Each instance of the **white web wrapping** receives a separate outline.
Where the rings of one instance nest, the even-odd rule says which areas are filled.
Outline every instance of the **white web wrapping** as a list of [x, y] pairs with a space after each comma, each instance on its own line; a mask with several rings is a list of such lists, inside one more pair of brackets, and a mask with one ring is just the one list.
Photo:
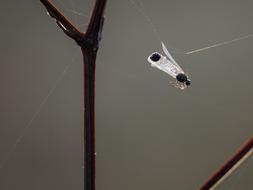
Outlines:
[[[166, 73], [172, 77], [173, 79], [174, 77], [174, 81], [170, 81], [169, 83], [173, 85], [173, 86], [182, 90], [183, 90], [188, 86], [183, 83], [181, 83], [176, 80], [175, 80], [178, 74], [184, 74], [184, 72], [181, 68], [172, 57], [167, 50], [165, 46], [162, 48], [165, 48], [165, 53], [168, 57], [162, 55], [157, 52], [152, 53], [148, 58], [148, 62], [151, 63], [151, 66], [156, 68]], [[161, 57], [158, 61], [154, 61], [150, 58], [155, 54], [160, 55]]]

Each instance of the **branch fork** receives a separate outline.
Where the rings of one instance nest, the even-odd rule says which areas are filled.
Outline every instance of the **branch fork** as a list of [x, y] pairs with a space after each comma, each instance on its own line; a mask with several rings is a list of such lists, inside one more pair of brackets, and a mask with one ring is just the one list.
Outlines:
[[94, 8], [87, 29], [85, 33], [81, 32], [72, 22], [68, 20], [60, 10], [49, 0], [40, 0], [41, 2], [45, 7], [46, 8], [49, 15], [56, 20], [57, 25], [61, 28], [66, 35], [74, 40], [81, 48], [85, 48], [86, 49], [90, 48], [96, 51], [97, 51], [101, 38], [102, 28], [103, 30], [104, 16], [104, 11], [106, 4], [106, 0], [96, 0]]
[[96, 155], [95, 146], [95, 76], [96, 60], [96, 56], [101, 38], [104, 20], [104, 12], [107, 0], [96, 0], [90, 20], [87, 29], [84, 33], [82, 32], [64, 16], [60, 10], [49, 0], [40, 0], [47, 10], [49, 15], [56, 20], [57, 25], [62, 29], [65, 34], [76, 42], [80, 47], [82, 51], [83, 57], [83, 85], [84, 107], [84, 190], [95, 190], [95, 159]]

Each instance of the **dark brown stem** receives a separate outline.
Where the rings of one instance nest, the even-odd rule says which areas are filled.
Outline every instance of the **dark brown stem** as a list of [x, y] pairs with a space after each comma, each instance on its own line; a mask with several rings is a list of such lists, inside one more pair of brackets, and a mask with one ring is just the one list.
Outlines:
[[[104, 21], [104, 12], [107, 0], [97, 0], [94, 7], [94, 10], [90, 19], [85, 35], [85, 37], [91, 39], [99, 41], [100, 40], [99, 35], [101, 35], [102, 30]], [[97, 43], [99, 42], [94, 42]]]
[[84, 140], [85, 138], [84, 147], [84, 164], [85, 168], [84, 173], [84, 180], [85, 190], [95, 190], [95, 158], [96, 154], [95, 145], [95, 66], [96, 54], [97, 53], [92, 50], [88, 49], [82, 49], [84, 65], [83, 66], [83, 81], [84, 109]]
[[81, 48], [83, 55], [83, 85], [84, 107], [84, 190], [95, 190], [95, 157], [96, 153], [95, 146], [95, 76], [96, 58], [97, 52], [101, 38], [102, 29], [104, 20], [104, 12], [107, 0], [96, 0], [93, 10], [92, 15], [89, 22], [88, 27], [85, 33], [80, 32], [49, 0], [40, 0], [41, 2], [46, 8], [51, 17], [53, 17], [58, 25], [63, 31], [64, 33], [77, 42], [77, 43]]
[[214, 173], [199, 189], [200, 190], [207, 190], [211, 189], [221, 182], [226, 178], [228, 174], [230, 174], [244, 161], [247, 157], [251, 155], [253, 146], [253, 137], [251, 137], [233, 156], [223, 164], [223, 166]]

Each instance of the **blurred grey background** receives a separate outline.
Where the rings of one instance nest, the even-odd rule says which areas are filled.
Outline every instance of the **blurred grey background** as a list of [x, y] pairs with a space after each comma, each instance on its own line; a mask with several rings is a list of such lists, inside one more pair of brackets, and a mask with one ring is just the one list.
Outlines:
[[[253, 39], [244, 40], [225, 46], [216, 48], [190, 55], [181, 54], [171, 48], [174, 57], [189, 74], [192, 80], [192, 86], [185, 91], [181, 91], [169, 85], [170, 78], [165, 74], [149, 66], [146, 60], [147, 56], [154, 51], [161, 51], [160, 44], [149, 22], [143, 17], [138, 9], [141, 4], [134, 5], [129, 1], [108, 0], [103, 37], [97, 59], [96, 130], [97, 134], [97, 190], [168, 190], [195, 190], [248, 138], [253, 134], [253, 88], [252, 81]], [[0, 88], [0, 190], [67, 190], [72, 189], [81, 190], [83, 186], [82, 171], [82, 77], [82, 61], [81, 52], [76, 44], [63, 33], [46, 13], [45, 9], [38, 0], [14, 1], [0, 1], [0, 21], [1, 25], [0, 36]], [[142, 0], [146, 14], [151, 18], [160, 37], [169, 47], [175, 47], [181, 51], [188, 51], [253, 33], [252, 12], [253, 2], [249, 0]], [[76, 0], [53, 1], [75, 24], [84, 30], [92, 5], [92, 1]], [[244, 190], [253, 189], [253, 158], [250, 158], [217, 189]]]

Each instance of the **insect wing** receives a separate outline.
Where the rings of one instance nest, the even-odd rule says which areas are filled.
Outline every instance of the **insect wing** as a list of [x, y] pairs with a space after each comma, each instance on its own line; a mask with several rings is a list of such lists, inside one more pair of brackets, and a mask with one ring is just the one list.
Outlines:
[[169, 52], [163, 42], [161, 42], [162, 46], [162, 48], [164, 52], [171, 62], [180, 70], [181, 70], [182, 73], [184, 73], [184, 72], [180, 66], [178, 65]]

